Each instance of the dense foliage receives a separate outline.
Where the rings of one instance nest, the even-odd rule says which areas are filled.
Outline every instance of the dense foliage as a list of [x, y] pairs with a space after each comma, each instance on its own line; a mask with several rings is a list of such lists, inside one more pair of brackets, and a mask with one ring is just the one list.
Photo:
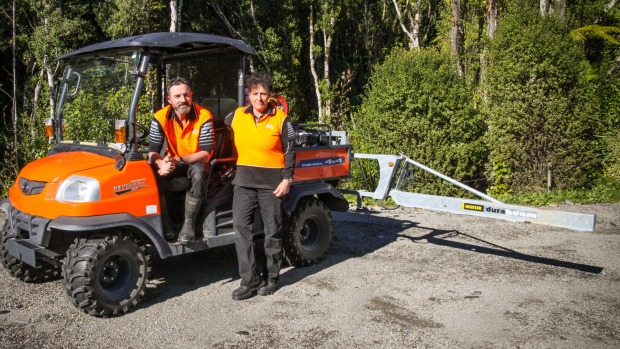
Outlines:
[[489, 110], [487, 139], [490, 152], [490, 175], [494, 191], [500, 193], [507, 188], [526, 190], [546, 189], [549, 170], [556, 187], [561, 189], [586, 186], [601, 167], [596, 153], [597, 147], [595, 135], [602, 130], [597, 125], [595, 100], [591, 85], [587, 82], [588, 65], [581, 47], [571, 40], [566, 26], [555, 17], [541, 17], [530, 11], [522, 11], [506, 17], [490, 49], [490, 63], [488, 72]]
[[608, 150], [608, 154], [604, 161], [605, 167], [605, 175], [610, 178], [620, 181], [620, 131], [618, 131], [613, 134], [610, 134], [607, 138]]
[[[474, 109], [471, 94], [463, 78], [454, 69], [454, 62], [448, 53], [442, 53], [435, 50], [425, 50], [420, 53], [402, 50], [397, 50], [392, 54], [377, 68], [372, 76], [367, 97], [354, 117], [356, 127], [352, 135], [353, 143], [359, 145], [356, 151], [370, 153], [397, 154], [402, 152], [419, 162], [453, 178], [468, 182], [482, 178], [486, 152], [481, 139], [484, 133], [485, 125], [479, 113]], [[423, 192], [450, 194], [453, 187], [426, 173], [418, 173], [411, 189]]]
[[[0, 12], [0, 112], [0, 154], [4, 165], [0, 170], [0, 191], [3, 197], [22, 165], [45, 154], [49, 146], [42, 132], [43, 119], [54, 113], [53, 85], [62, 73], [63, 63], [54, 59], [60, 55], [88, 44], [147, 32], [168, 31], [204, 32], [244, 39], [259, 53], [250, 63], [247, 69], [272, 72], [277, 92], [286, 96], [294, 121], [329, 123], [333, 128], [352, 130], [355, 152], [403, 153], [424, 164], [483, 190], [505, 193], [545, 189], [549, 169], [556, 189], [597, 188], [609, 178], [618, 179], [620, 108], [620, 9], [615, 0], [391, 0], [282, 0], [193, 0], [104, 0], [96, 2], [80, 0], [11, 0]], [[416, 174], [414, 190], [449, 194], [452, 190], [423, 174]], [[147, 119], [150, 111], [140, 110], [141, 119]], [[108, 111], [117, 112], [112, 100]], [[85, 126], [96, 121], [83, 120]]]

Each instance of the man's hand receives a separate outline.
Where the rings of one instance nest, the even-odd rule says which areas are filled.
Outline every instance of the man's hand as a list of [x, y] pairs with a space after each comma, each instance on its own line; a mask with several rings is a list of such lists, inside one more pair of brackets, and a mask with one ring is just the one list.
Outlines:
[[273, 194], [277, 197], [282, 197], [289, 193], [290, 185], [291, 182], [287, 179], [283, 179], [282, 181], [274, 191]]
[[162, 161], [158, 161], [158, 166], [159, 168], [158, 173], [163, 176], [165, 176], [171, 173], [176, 167], [178, 162], [175, 158], [168, 155], [164, 158], [160, 160]]

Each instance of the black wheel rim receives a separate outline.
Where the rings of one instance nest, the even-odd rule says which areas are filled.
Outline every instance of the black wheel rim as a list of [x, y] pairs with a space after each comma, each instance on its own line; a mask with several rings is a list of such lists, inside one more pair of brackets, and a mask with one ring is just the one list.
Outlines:
[[323, 233], [322, 226], [317, 218], [312, 217], [305, 220], [302, 225], [300, 231], [300, 239], [301, 245], [305, 248], [310, 250], [315, 248], [320, 245], [322, 239]]
[[137, 279], [137, 267], [134, 261], [126, 256], [120, 255], [114, 255], [107, 258], [103, 264], [100, 274], [99, 280], [102, 290], [112, 298], [122, 297], [131, 292]]

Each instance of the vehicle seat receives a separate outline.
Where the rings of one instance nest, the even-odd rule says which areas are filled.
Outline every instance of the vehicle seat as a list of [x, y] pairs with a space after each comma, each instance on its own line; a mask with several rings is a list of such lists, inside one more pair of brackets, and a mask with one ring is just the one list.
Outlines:
[[232, 139], [232, 131], [228, 129], [223, 120], [215, 120], [214, 123], [215, 145], [214, 152], [212, 158], [213, 159], [232, 157], [235, 156], [234, 145]]

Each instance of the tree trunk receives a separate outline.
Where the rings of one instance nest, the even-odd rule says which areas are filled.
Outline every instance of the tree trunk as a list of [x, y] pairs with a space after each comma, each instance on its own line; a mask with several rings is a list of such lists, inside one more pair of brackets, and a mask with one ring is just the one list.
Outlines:
[[[210, 4], [218, 16], [229, 30], [231, 36], [239, 38], [249, 43], [249, 40], [244, 36], [242, 32], [236, 29], [230, 22], [223, 12], [218, 4]], [[251, 14], [253, 21], [253, 23], [256, 27], [256, 20], [254, 15], [253, 6], [250, 8], [252, 9]]]
[[176, 31], [177, 21], [177, 11], [176, 0], [170, 0], [170, 11], [171, 9], [170, 20], [171, 18], [169, 30], [170, 32], [174, 32]]
[[[415, 49], [420, 50], [419, 38], [420, 22], [420, 18], [419, 3], [415, 6], [418, 10], [417, 9], [413, 17], [410, 12], [407, 17], [409, 20], [411, 28], [407, 28], [404, 21], [403, 17], [404, 17], [396, 0], [392, 0], [392, 2], [396, 11], [399, 24], [400, 24], [402, 31], [406, 34], [409, 39], [409, 49], [411, 50]], [[404, 12], [407, 12], [408, 3], [406, 3]]]
[[13, 149], [15, 150], [14, 158], [15, 156], [15, 165], [17, 170], [19, 167], [19, 162], [17, 150], [17, 114], [17, 98], [16, 59], [16, 55], [17, 51], [16, 46], [16, 12], [15, 14], [16, 4], [14, 0], [12, 2], [12, 57], [13, 65], [12, 69], [13, 73], [13, 95], [12, 100], [13, 104], [12, 111], [13, 116], [14, 140], [14, 145]]
[[599, 23], [603, 20], [604, 16], [606, 16], [611, 9], [616, 5], [618, 0], [610, 0], [610, 2], [605, 6], [604, 11], [602, 15], [598, 17], [595, 23]]
[[605, 15], [606, 14], [616, 5], [618, 0], [612, 0], [605, 6], [604, 11]]
[[329, 19], [329, 28], [323, 28], [324, 48], [324, 73], [325, 89], [328, 93], [328, 97], [324, 99], [325, 105], [325, 116], [323, 121], [327, 120], [328, 121], [331, 115], [332, 99], [330, 91], [331, 87], [330, 76], [329, 71], [330, 73], [331, 50], [332, 38], [332, 31], [335, 25], [335, 18], [332, 14]]
[[495, 32], [497, 28], [498, 20], [498, 8], [496, 0], [489, 0], [487, 12], [487, 34], [488, 38], [492, 40], [494, 37]]
[[[486, 26], [487, 24], [486, 33], [489, 41], [493, 39], [497, 28], [498, 20], [498, 6], [496, 0], [489, 0], [487, 11], [486, 20]], [[486, 85], [487, 81], [487, 68], [488, 62], [487, 58], [488, 50], [488, 46], [486, 43], [480, 55], [480, 85], [482, 89], [482, 100], [484, 103], [488, 102], [488, 90]]]
[[[32, 120], [33, 119], [35, 118], [35, 114], [36, 106], [38, 102], [40, 96], [41, 86], [42, 86], [41, 82], [44, 77], [45, 70], [41, 69], [39, 73], [39, 77], [35, 85], [33, 98], [31, 114], [30, 116]], [[46, 57], [44, 60], [44, 65], [45, 63]]]
[[[229, 16], [225, 15], [219, 4], [212, 2], [209, 4], [213, 9], [222, 22], [228, 29], [230, 36], [241, 39], [248, 43], [252, 41], [248, 37], [247, 32], [254, 32], [256, 36], [256, 40], [257, 44], [254, 47], [258, 55], [254, 56], [249, 56], [250, 72], [255, 72], [254, 59], [257, 59], [265, 67], [269, 69], [265, 56], [260, 53], [264, 51], [263, 46], [262, 34], [259, 29], [254, 7], [254, 2], [250, 0], [250, 16], [252, 20], [253, 29], [248, 30], [244, 30], [243, 23], [239, 23], [239, 29], [235, 28], [229, 20]], [[242, 8], [239, 6], [239, 12], [235, 13], [238, 18], [243, 18]]]
[[181, 25], [181, 17], [183, 4], [183, 0], [170, 0], [171, 18], [170, 26], [169, 31], [172, 32], [176, 32], [180, 31]]
[[541, 16], [545, 16], [548, 14], [549, 0], [541, 0], [539, 1], [540, 7], [540, 12]]
[[178, 4], [177, 21], [177, 30], [175, 31], [181, 31], [182, 17], [183, 0], [178, 0]]
[[461, 16], [462, 12], [462, 4], [461, 0], [451, 0], [452, 21], [451, 36], [451, 51], [457, 61], [459, 75], [462, 76], [464, 75], [464, 68], [462, 60], [463, 44], [463, 39], [464, 33], [463, 24]]
[[564, 20], [566, 16], [567, 6], [567, 0], [555, 0], [555, 7], [554, 12], [557, 17], [563, 20]]
[[[256, 18], [256, 16], [254, 8], [254, 2], [250, 0], [250, 4], [252, 23], [254, 27], [257, 34], [258, 35], [256, 35], [259, 48], [258, 52], [262, 51], [263, 43], [261, 32], [259, 29], [258, 22]], [[265, 56], [257, 53], [257, 56], [260, 62], [269, 70], [269, 65]], [[248, 42], [248, 39], [244, 41]], [[240, 16], [241, 18], [241, 14], [240, 12]], [[252, 62], [252, 57], [251, 60]]]
[[[181, 27], [181, 15], [183, 3], [183, 0], [170, 0], [170, 8], [171, 12], [170, 19], [171, 19], [169, 31], [173, 33], [179, 31]], [[171, 66], [167, 64], [166, 69], [166, 77], [170, 77]], [[164, 84], [165, 86], [165, 81]]]
[[51, 92], [54, 91], [54, 77], [55, 73], [54, 70], [56, 69], [52, 69], [51, 63], [48, 61], [46, 65], [46, 70], [48, 87], [50, 92], [49, 94], [50, 104], [50, 117], [54, 118], [55, 106], [54, 94]]
[[615, 60], [613, 64], [608, 71], [607, 74], [610, 75], [614, 74], [617, 69], [620, 68], [620, 55], [618, 55]]
[[38, 104], [41, 88], [42, 90], [42, 82], [45, 77], [49, 91], [49, 117], [54, 118], [55, 102], [53, 93], [54, 89], [54, 73], [50, 61], [49, 57], [50, 56], [46, 55], [43, 57], [43, 61], [41, 65], [41, 69], [39, 73], [39, 77], [35, 86], [34, 92], [33, 103], [32, 102], [33, 108], [31, 114], [31, 118], [35, 119], [35, 111]]
[[313, 50], [314, 46], [314, 34], [315, 36], [314, 21], [313, 7], [311, 3], [310, 8], [309, 28], [310, 44], [309, 54], [310, 62], [310, 67], [312, 76], [314, 81], [315, 91], [317, 97], [318, 113], [319, 123], [323, 123], [322, 103], [322, 99], [321, 94], [319, 83], [319, 78], [315, 68], [316, 60]]
[[413, 43], [412, 41], [413, 49], [419, 50], [421, 49], [419, 35], [420, 31], [421, 13], [418, 9], [412, 19], [410, 16], [412, 23], [412, 29]]

